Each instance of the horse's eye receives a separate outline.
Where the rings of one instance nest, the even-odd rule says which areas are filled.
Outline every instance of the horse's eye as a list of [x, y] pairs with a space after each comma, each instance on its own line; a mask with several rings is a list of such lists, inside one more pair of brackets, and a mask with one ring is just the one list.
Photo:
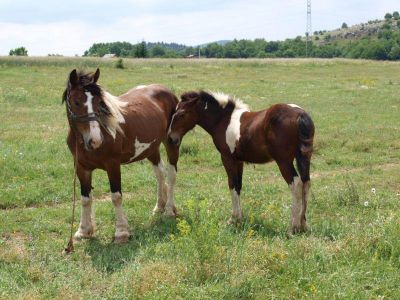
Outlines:
[[76, 100], [75, 99], [74, 104], [77, 106], [79, 106], [79, 102]]

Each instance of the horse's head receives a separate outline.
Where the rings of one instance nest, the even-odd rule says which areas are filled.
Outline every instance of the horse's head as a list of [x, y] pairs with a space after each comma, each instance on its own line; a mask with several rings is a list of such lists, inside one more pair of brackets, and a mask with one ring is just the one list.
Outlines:
[[198, 124], [200, 116], [200, 112], [205, 109], [206, 103], [202, 101], [200, 93], [196, 92], [188, 92], [181, 95], [181, 101], [177, 106], [176, 111], [172, 118], [168, 133], [168, 141], [176, 145], [179, 145], [183, 137], [189, 130], [193, 129], [196, 124]]
[[93, 150], [99, 148], [103, 141], [103, 136], [101, 132], [99, 116], [103, 109], [104, 111], [104, 104], [102, 104], [102, 89], [96, 84], [100, 74], [99, 68], [93, 75], [92, 73], [86, 74], [79, 72], [79, 73], [74, 69], [69, 76], [67, 86], [63, 96], [63, 101], [65, 101], [67, 106], [67, 113], [72, 127], [82, 135], [85, 147], [88, 150]]

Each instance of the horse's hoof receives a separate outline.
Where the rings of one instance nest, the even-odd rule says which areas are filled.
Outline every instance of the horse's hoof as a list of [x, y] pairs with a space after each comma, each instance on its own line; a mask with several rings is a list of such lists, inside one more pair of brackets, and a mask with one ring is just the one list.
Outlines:
[[84, 239], [88, 239], [92, 238], [93, 234], [93, 230], [90, 231], [86, 233], [79, 230], [74, 234], [73, 238], [74, 242], [79, 242], [83, 240]]
[[163, 215], [170, 218], [175, 218], [177, 215], [177, 210], [175, 206], [171, 207], [166, 207], [164, 211]]
[[230, 225], [235, 225], [241, 223], [241, 218], [233, 217], [232, 217], [227, 221], [227, 225], [232, 226]]
[[309, 231], [309, 227], [306, 225], [300, 225], [298, 226], [292, 226], [290, 231], [289, 234], [292, 235], [305, 233]]
[[161, 207], [157, 206], [153, 209], [152, 214], [154, 215], [158, 215], [164, 213], [165, 209]]
[[114, 239], [114, 243], [117, 244], [121, 244], [126, 243], [129, 239], [130, 236], [128, 232], [123, 232], [116, 234]]

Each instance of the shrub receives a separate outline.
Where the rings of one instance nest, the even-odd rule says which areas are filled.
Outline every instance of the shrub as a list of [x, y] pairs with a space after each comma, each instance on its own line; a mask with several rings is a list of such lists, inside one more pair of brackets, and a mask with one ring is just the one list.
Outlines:
[[12, 56], [28, 56], [28, 52], [26, 48], [24, 47], [20, 47], [18, 48], [17, 48], [10, 50], [9, 55]]
[[115, 66], [117, 69], [123, 69], [125, 68], [123, 63], [123, 59], [121, 58], [119, 58], [116, 63]]

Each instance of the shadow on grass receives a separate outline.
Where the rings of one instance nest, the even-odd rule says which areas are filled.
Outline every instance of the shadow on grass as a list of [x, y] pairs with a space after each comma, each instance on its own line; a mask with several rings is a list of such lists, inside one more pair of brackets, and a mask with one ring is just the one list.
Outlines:
[[273, 223], [272, 220], [266, 220], [259, 217], [253, 217], [251, 221], [248, 216], [244, 216], [242, 222], [231, 227], [234, 232], [238, 233], [242, 233], [247, 232], [251, 229], [258, 235], [268, 238], [282, 237], [282, 238], [287, 236], [287, 232], [288, 228], [283, 228], [281, 223]]
[[123, 268], [128, 263], [134, 261], [139, 251], [144, 248], [153, 246], [162, 241], [171, 234], [176, 232], [176, 220], [162, 217], [153, 217], [148, 223], [141, 226], [135, 226], [131, 233], [132, 235], [126, 244], [116, 244], [112, 241], [105, 243], [97, 238], [94, 238], [87, 241], [84, 252], [91, 256], [93, 266], [100, 272], [113, 273]]

